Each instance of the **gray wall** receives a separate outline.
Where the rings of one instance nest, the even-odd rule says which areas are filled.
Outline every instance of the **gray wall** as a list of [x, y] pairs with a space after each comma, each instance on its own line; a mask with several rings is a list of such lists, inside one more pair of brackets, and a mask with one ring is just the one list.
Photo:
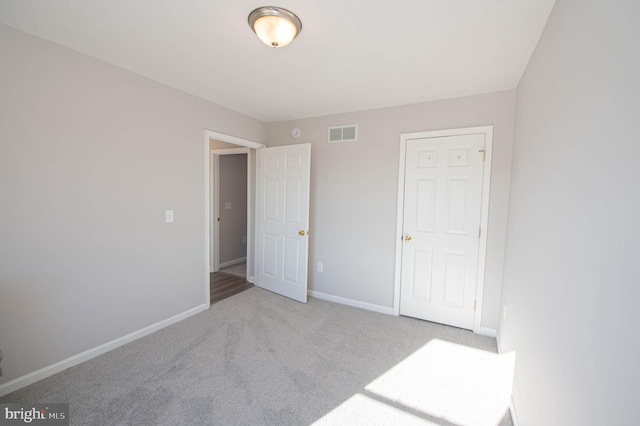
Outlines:
[[[515, 90], [449, 100], [267, 124], [267, 145], [272, 146], [308, 142], [312, 144], [311, 169], [310, 252], [310, 289], [331, 295], [390, 308], [393, 306], [397, 203], [400, 133], [489, 125], [494, 125], [494, 145], [487, 262], [482, 327], [496, 330], [498, 323], [506, 227], [507, 206], [512, 150]], [[358, 123], [358, 142], [327, 143], [327, 127]], [[300, 127], [302, 135], [298, 141], [290, 136], [291, 127]], [[324, 262], [324, 273], [316, 272], [316, 262]]]
[[638, 341], [640, 286], [639, 270], [640, 240], [640, 142], [640, 58], [638, 47], [640, 36], [640, 1], [608, 1], [558, 0], [543, 35], [518, 88], [517, 113], [504, 285], [504, 302], [508, 304], [507, 318], [500, 323], [499, 339], [502, 351], [517, 351], [513, 398], [520, 425], [640, 425], [640, 411], [637, 404], [640, 393], [640, 345]]
[[[220, 253], [219, 260], [221, 264], [247, 257], [247, 243], [242, 241], [247, 235], [247, 154], [219, 155], [219, 198], [220, 228], [219, 247]], [[231, 203], [231, 209], [226, 208], [226, 203]]]
[[[258, 141], [263, 140], [263, 123], [64, 48], [0, 25], [0, 202], [0, 345], [4, 357], [1, 384], [205, 303], [207, 281], [205, 251], [205, 129]], [[175, 223], [164, 224], [164, 210], [174, 209]]]

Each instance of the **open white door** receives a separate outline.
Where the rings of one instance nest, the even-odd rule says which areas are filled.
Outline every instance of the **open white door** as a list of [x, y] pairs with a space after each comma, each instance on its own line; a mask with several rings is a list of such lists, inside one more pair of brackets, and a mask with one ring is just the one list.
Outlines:
[[256, 285], [268, 290], [304, 303], [307, 302], [308, 244], [310, 164], [310, 144], [295, 145], [258, 149], [257, 177], [258, 181], [258, 190]]

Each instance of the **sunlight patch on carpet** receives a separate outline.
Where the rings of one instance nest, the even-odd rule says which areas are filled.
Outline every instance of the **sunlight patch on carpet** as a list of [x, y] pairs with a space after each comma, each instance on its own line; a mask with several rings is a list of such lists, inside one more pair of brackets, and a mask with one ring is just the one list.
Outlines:
[[411, 414], [380, 401], [361, 394], [355, 394], [333, 410], [312, 425], [317, 426], [344, 425], [374, 425], [435, 426], [436, 424]]
[[508, 409], [511, 395], [516, 353], [496, 354], [440, 340], [434, 339], [366, 386], [366, 390], [381, 397], [431, 416], [459, 425], [498, 425]]

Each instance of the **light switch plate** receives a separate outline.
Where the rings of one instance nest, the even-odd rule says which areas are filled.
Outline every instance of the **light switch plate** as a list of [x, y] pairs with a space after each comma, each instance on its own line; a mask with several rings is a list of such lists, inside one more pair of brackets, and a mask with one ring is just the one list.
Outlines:
[[232, 208], [232, 203], [230, 202], [226, 202], [225, 205], [225, 209], [229, 210], [230, 209]]
[[174, 219], [174, 211], [172, 210], [166, 210], [165, 213], [165, 223], [173, 223]]

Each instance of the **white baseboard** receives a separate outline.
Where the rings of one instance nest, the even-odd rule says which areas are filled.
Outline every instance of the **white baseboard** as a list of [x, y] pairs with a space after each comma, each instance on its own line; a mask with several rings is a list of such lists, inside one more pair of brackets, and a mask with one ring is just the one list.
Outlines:
[[241, 257], [243, 258], [234, 259], [226, 262], [220, 263], [219, 267], [222, 269], [223, 268], [231, 266], [238, 264], [245, 263], [247, 258], [245, 257]]
[[497, 336], [497, 331], [498, 330], [485, 327], [481, 327], [477, 334], [494, 338], [498, 337]]
[[512, 422], [514, 426], [518, 426], [518, 422], [514, 404], [513, 398], [510, 399], [510, 404], [509, 408], [512, 419]]
[[316, 291], [310, 290], [309, 289], [308, 294], [309, 295], [316, 298], [333, 302], [345, 305], [359, 308], [367, 310], [381, 313], [389, 315], [394, 315], [394, 311], [393, 308], [368, 303], [336, 296]]
[[154, 332], [183, 320], [194, 315], [209, 309], [210, 305], [203, 304], [196, 307], [126, 335], [90, 349], [43, 368], [19, 377], [0, 385], [0, 396], [8, 394], [81, 363], [87, 361], [103, 354]]
[[[512, 422], [514, 426], [518, 426], [518, 422], [513, 397], [510, 398], [509, 409], [512, 418]], [[499, 334], [496, 334], [496, 339], [498, 351], [499, 354], [502, 354], [503, 352]]]

